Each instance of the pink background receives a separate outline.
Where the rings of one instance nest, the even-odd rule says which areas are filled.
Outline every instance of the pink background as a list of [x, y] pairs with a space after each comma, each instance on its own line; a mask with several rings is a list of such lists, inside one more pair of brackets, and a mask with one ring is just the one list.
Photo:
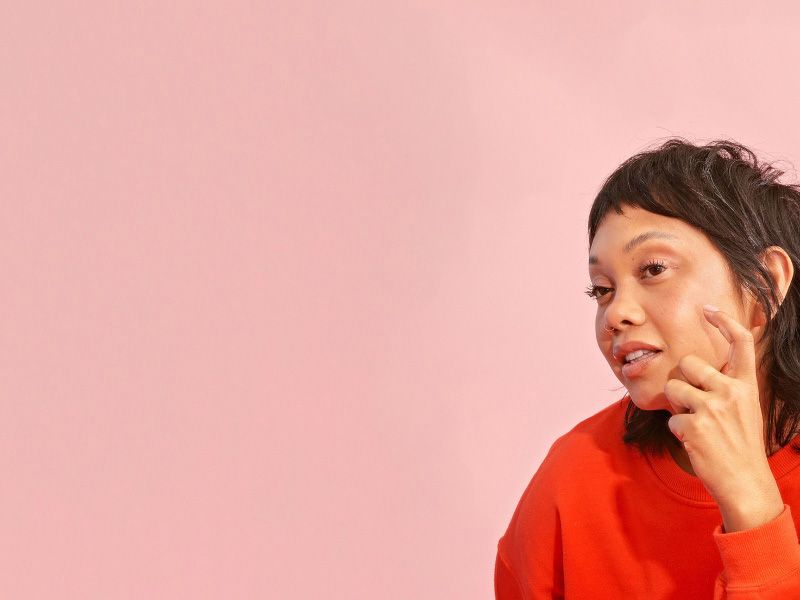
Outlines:
[[0, 530], [0, 596], [17, 599], [268, 598], [490, 599], [495, 548], [525, 487], [556, 437], [625, 394], [594, 343], [594, 302], [586, 297], [587, 211], [603, 178], [630, 154], [673, 134], [699, 141], [730, 135], [773, 160], [798, 161], [797, 6], [682, 2], [651, 8], [640, 3], [406, 2], [94, 2], [21, 3], [0, 8], [1, 258], [3, 308]]

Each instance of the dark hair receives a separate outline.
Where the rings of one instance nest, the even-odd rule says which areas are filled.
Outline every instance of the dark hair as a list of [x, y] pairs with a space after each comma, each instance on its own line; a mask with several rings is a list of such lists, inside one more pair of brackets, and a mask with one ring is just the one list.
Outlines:
[[[654, 149], [643, 151], [625, 160], [604, 182], [591, 207], [588, 222], [589, 248], [604, 216], [612, 209], [621, 215], [623, 206], [639, 207], [653, 213], [679, 219], [702, 231], [725, 258], [734, 287], [753, 295], [764, 309], [767, 320], [763, 336], [764, 351], [760, 366], [767, 374], [767, 449], [776, 442], [782, 448], [795, 436], [800, 416], [800, 291], [794, 277], [781, 303], [770, 274], [761, 262], [761, 251], [776, 244], [788, 253], [797, 275], [800, 259], [800, 185], [776, 182], [784, 172], [758, 159], [750, 149], [732, 140], [716, 140], [703, 145], [695, 145], [680, 137], [673, 137]], [[673, 415], [667, 410], [644, 411], [629, 401], [625, 415], [623, 441], [643, 451], [662, 453], [668, 444], [676, 443], [666, 421]], [[800, 446], [793, 446], [799, 454]]]

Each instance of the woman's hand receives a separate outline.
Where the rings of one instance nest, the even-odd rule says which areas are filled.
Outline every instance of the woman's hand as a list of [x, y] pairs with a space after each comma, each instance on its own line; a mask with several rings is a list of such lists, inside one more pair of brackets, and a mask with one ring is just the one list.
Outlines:
[[755, 343], [752, 332], [722, 310], [709, 310], [704, 307], [704, 315], [731, 344], [728, 359], [720, 371], [698, 356], [689, 354], [682, 357], [678, 365], [686, 380], [669, 379], [664, 387], [665, 395], [676, 413], [668, 421], [669, 428], [683, 444], [694, 471], [721, 509], [726, 533], [759, 526], [777, 517], [783, 511], [783, 502], [767, 459], [756, 369]]

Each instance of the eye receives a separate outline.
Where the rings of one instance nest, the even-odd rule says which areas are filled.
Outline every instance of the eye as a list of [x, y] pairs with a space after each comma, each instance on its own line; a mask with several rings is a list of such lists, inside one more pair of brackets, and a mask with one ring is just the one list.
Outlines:
[[[586, 288], [585, 293], [591, 298], [596, 299], [600, 299], [598, 298], [605, 294], [597, 294], [602, 290], [608, 291], [610, 288], [592, 285], [591, 285]], [[606, 293], [608, 292], [603, 292]]]
[[[639, 267], [639, 272], [643, 274], [649, 272], [653, 269], [659, 269], [652, 275], [654, 277], [662, 273], [667, 267], [663, 261], [659, 260], [650, 260]], [[586, 288], [585, 292], [589, 297], [597, 300], [607, 294], [607, 292], [613, 288], [591, 285]]]
[[646, 263], [640, 267], [640, 273], [644, 273], [655, 267], [659, 267], [661, 269], [655, 275], [662, 273], [666, 269], [666, 265], [662, 261], [658, 260], [651, 260]]

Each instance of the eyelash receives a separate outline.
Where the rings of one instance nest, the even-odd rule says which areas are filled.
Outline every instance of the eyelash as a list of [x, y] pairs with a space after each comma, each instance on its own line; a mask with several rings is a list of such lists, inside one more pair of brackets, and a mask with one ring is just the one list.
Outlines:
[[[597, 296], [596, 294], [598, 290], [607, 290], [612, 289], [607, 287], [591, 285], [586, 288], [585, 293], [592, 299], [598, 300], [607, 294], [602, 294], [601, 296]], [[666, 265], [663, 261], [657, 260], [650, 260], [639, 268], [640, 273], [644, 274], [646, 272], [651, 268], [657, 266], [666, 269]], [[664, 272], [660, 270], [654, 277]]]

